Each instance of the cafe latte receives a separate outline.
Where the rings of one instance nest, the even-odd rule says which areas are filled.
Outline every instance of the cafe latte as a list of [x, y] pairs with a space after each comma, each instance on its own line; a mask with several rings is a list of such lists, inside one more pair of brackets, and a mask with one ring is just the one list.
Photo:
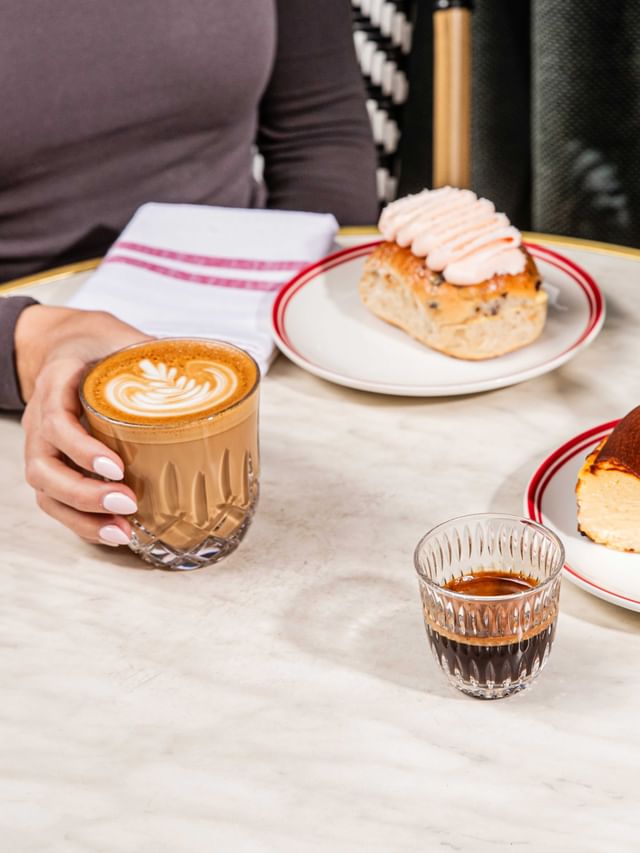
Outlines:
[[125, 482], [135, 491], [139, 511], [133, 519], [134, 533], [132, 549], [150, 562], [170, 568], [192, 568], [216, 561], [237, 547], [249, 524], [258, 498], [258, 398], [259, 370], [253, 359], [241, 350], [223, 342], [182, 339], [160, 339], [120, 350], [92, 368], [84, 380], [81, 396], [90, 430], [96, 437], [120, 455], [125, 465]]

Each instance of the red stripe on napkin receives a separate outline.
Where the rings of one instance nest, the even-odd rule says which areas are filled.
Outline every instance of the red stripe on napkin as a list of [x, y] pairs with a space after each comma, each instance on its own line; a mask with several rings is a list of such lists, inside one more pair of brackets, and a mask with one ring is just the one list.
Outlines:
[[178, 252], [172, 250], [159, 248], [131, 241], [117, 241], [112, 249], [125, 249], [153, 256], [196, 265], [233, 269], [243, 269], [261, 271], [298, 271], [307, 265], [307, 261], [271, 261], [220, 257]]
[[121, 263], [137, 267], [169, 277], [192, 283], [255, 291], [276, 292], [282, 287], [283, 282], [270, 282], [246, 279], [232, 279], [187, 272], [124, 255], [113, 254], [106, 257], [103, 263]]

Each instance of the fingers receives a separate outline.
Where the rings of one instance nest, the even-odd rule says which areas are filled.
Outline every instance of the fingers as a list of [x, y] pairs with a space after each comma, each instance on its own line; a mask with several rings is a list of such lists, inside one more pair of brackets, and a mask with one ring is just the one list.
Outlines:
[[96, 513], [108, 513], [120, 515], [128, 515], [137, 512], [136, 498], [132, 490], [124, 484], [119, 484], [117, 488], [110, 484], [87, 477], [67, 465], [58, 457], [53, 455], [43, 442], [36, 438], [29, 443], [26, 465], [26, 478], [29, 485], [57, 501], [81, 512]]
[[36, 499], [40, 508], [54, 519], [61, 523], [87, 542], [116, 546], [126, 544], [130, 541], [131, 533], [131, 528], [126, 520], [119, 517], [99, 515], [78, 511], [57, 501], [43, 493], [38, 493]]
[[35, 386], [35, 393], [38, 397], [39, 404], [44, 414], [54, 414], [61, 410], [77, 413], [81, 410], [78, 394], [78, 389], [86, 364], [82, 359], [74, 357], [56, 358], [46, 365], [39, 374]]
[[119, 456], [99, 441], [87, 433], [75, 415], [68, 411], [58, 409], [43, 418], [40, 433], [41, 437], [50, 445], [73, 461], [79, 468], [96, 473], [114, 480], [122, 479], [124, 466]]
[[127, 544], [130, 537], [131, 525], [121, 516], [133, 513], [137, 510], [135, 495], [124, 483], [113, 484], [85, 476], [65, 463], [60, 456], [66, 456], [80, 468], [114, 480], [122, 480], [124, 467], [118, 455], [87, 433], [78, 421], [79, 407], [77, 389], [84, 367], [77, 359], [60, 359], [55, 362], [55, 370], [46, 367], [38, 378], [32, 399], [27, 407], [23, 421], [26, 435], [25, 448], [26, 479], [36, 491], [38, 505], [47, 513], [87, 541], [113, 545]]
[[119, 456], [85, 431], [78, 418], [81, 409], [78, 397], [78, 387], [84, 367], [76, 358], [55, 361], [55, 370], [45, 368], [38, 379], [32, 407], [39, 409], [40, 417], [33, 419], [28, 406], [24, 419], [25, 427], [35, 426], [39, 436], [55, 449], [69, 458], [79, 467], [113, 480], [120, 480], [123, 476], [123, 463]]

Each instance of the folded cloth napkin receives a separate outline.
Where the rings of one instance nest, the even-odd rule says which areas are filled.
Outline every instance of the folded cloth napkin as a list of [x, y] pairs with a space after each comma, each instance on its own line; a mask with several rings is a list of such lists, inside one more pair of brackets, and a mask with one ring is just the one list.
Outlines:
[[306, 265], [326, 255], [331, 250], [338, 225], [333, 215], [285, 211], [251, 210], [190, 205], [148, 203], [141, 207], [108, 252], [100, 266], [72, 298], [68, 305], [76, 308], [106, 310], [151, 335], [204, 337], [225, 340], [247, 349], [265, 373], [275, 355], [270, 320], [271, 309], [278, 290]]

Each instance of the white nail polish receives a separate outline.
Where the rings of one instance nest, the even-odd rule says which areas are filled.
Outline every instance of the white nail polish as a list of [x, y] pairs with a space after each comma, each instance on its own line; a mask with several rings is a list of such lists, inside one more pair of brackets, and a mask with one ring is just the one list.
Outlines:
[[137, 512], [137, 503], [125, 494], [118, 492], [114, 492], [106, 495], [103, 499], [102, 504], [104, 509], [109, 512], [119, 515], [128, 515]]
[[128, 544], [130, 540], [121, 528], [116, 525], [106, 525], [99, 530], [99, 539], [105, 544], [113, 546]]
[[122, 480], [124, 475], [123, 472], [117, 464], [107, 457], [101, 456], [93, 458], [92, 467], [94, 472], [99, 475], [108, 479], [117, 481]]

